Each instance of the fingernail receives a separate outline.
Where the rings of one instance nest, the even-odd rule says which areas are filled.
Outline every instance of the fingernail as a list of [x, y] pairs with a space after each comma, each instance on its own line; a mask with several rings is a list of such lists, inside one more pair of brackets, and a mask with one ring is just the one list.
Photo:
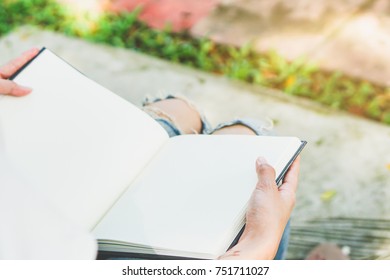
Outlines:
[[24, 86], [19, 86], [20, 89], [24, 91], [31, 91], [32, 89], [32, 88]]
[[12, 94], [13, 95], [20, 96], [25, 95], [31, 92], [32, 90], [31, 88], [22, 86], [17, 86], [19, 87], [15, 88]]
[[258, 165], [268, 164], [266, 163], [268, 163], [264, 157], [258, 157], [257, 160]]

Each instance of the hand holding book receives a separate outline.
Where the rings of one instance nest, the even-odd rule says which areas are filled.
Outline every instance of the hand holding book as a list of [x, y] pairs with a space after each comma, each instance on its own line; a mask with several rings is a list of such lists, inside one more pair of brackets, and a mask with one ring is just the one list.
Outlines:
[[237, 245], [232, 248], [218, 259], [273, 259], [275, 255], [285, 227], [295, 204], [295, 195], [298, 183], [299, 165], [300, 157], [298, 157], [290, 168], [285, 177], [282, 185], [278, 188], [275, 183], [275, 171], [263, 158], [259, 158], [256, 162], [256, 171], [258, 175], [258, 182], [251, 198], [246, 215], [246, 227]]
[[[245, 210], [249, 201], [246, 229], [239, 242], [221, 258], [273, 258], [292, 209], [297, 182], [299, 162], [295, 162], [285, 177], [284, 184], [278, 189], [275, 182], [282, 178], [285, 172], [304, 145], [298, 138], [237, 135], [222, 136], [198, 135], [185, 135], [169, 138], [166, 132], [149, 116], [137, 108], [86, 77], [48, 50], [43, 49], [34, 61], [16, 75], [13, 82], [5, 80], [22, 64], [33, 57], [34, 49], [1, 70], [0, 86], [8, 83], [19, 83], [33, 88], [33, 94], [17, 101], [5, 96], [0, 103], [0, 119], [3, 123], [3, 136], [7, 144], [5, 152], [24, 174], [39, 186], [38, 190], [46, 194], [69, 219], [91, 231], [99, 241], [99, 251], [129, 254], [199, 258], [215, 258], [224, 253], [245, 222]], [[271, 165], [257, 162], [259, 182], [253, 193], [256, 177], [252, 165], [257, 155], [263, 155]], [[3, 94], [22, 96], [29, 91], [19, 92], [3, 87]]]
[[23, 66], [34, 57], [38, 54], [39, 50], [35, 48], [32, 48], [24, 53], [19, 57], [11, 61], [2, 67], [0, 69], [0, 94], [16, 96], [23, 96], [31, 92], [31, 89], [17, 84], [14, 82], [7, 79], [13, 75]]

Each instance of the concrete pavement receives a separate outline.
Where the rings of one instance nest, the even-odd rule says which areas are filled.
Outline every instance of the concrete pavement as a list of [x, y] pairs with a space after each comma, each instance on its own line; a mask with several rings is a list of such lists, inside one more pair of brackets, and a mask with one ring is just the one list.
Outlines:
[[276, 132], [280, 135], [294, 135], [309, 142], [303, 153], [300, 183], [296, 206], [293, 216], [293, 221], [304, 221], [312, 219], [340, 216], [346, 217], [386, 219], [390, 218], [390, 139], [390, 127], [323, 107], [309, 101], [285, 95], [277, 91], [231, 81], [223, 77], [208, 74], [131, 51], [103, 45], [92, 44], [84, 41], [45, 31], [24, 27], [0, 39], [0, 65], [32, 46], [46, 46], [68, 61], [88, 76], [132, 103], [139, 105], [146, 95], [155, 95], [159, 93], [180, 93], [195, 101], [214, 125], [220, 122], [236, 117], [268, 118], [274, 120]]
[[[94, 2], [96, 7], [102, 7], [103, 3], [110, 3], [112, 9], [121, 11], [125, 10], [129, 11], [138, 6], [144, 7], [139, 18], [155, 28], [164, 28], [168, 22], [175, 31], [187, 29], [195, 36], [206, 36], [217, 42], [239, 46], [250, 43], [259, 51], [275, 50], [287, 59], [294, 59], [303, 57], [325, 69], [333, 71], [338, 70], [349, 75], [384, 85], [390, 86], [390, 2], [386, 0], [350, 0], [346, 1], [332, 0], [298, 0], [294, 1], [286, 0], [261, 1], [255, 0], [201, 0], [197, 1], [165, 0], [88, 0]], [[74, 0], [57, 0], [68, 3], [78, 2]]]
[[240, 45], [250, 42], [259, 51], [275, 50], [283, 56], [289, 59], [304, 57], [324, 69], [333, 70], [338, 70], [349, 75], [372, 81], [380, 84], [390, 86], [390, 15], [390, 2], [386, 0], [350, 0], [346, 1], [330, 0], [319, 0], [315, 1], [301, 0], [294, 1], [284, 0], [261, 1], [251, 0], [221, 0], [218, 5], [209, 16], [197, 23], [191, 30], [194, 35], [205, 35], [219, 42], [236, 45]]

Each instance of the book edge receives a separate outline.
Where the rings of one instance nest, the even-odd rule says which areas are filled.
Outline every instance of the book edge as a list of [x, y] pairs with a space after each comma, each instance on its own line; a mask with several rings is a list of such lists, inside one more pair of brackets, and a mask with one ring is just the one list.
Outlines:
[[13, 80], [26, 68], [42, 53], [46, 50], [46, 47], [42, 47], [38, 53], [39, 54], [36, 54], [33, 58], [28, 61], [21, 67], [12, 75], [7, 79], [9, 80]]
[[290, 167], [292, 164], [302, 151], [306, 145], [307, 143], [307, 141], [302, 141], [301, 139], [301, 144], [295, 153], [284, 168], [283, 169], [279, 175], [276, 179], [276, 183], [279, 187], [279, 185]]

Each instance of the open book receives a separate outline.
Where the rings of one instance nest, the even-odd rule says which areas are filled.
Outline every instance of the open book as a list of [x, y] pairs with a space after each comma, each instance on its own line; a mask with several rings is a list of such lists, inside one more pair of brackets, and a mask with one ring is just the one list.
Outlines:
[[226, 251], [244, 226], [247, 203], [256, 183], [255, 161], [258, 156], [264, 156], [275, 169], [279, 181], [305, 144], [296, 137], [187, 135], [170, 138], [162, 127], [143, 111], [88, 78], [47, 49], [42, 49], [40, 53], [12, 78], [18, 83], [32, 88], [34, 92], [22, 98], [0, 97], [0, 119], [6, 155], [12, 165], [30, 182], [49, 198], [69, 219], [92, 232], [98, 240], [100, 251], [155, 258], [175, 257], [192, 258], [215, 258]]

